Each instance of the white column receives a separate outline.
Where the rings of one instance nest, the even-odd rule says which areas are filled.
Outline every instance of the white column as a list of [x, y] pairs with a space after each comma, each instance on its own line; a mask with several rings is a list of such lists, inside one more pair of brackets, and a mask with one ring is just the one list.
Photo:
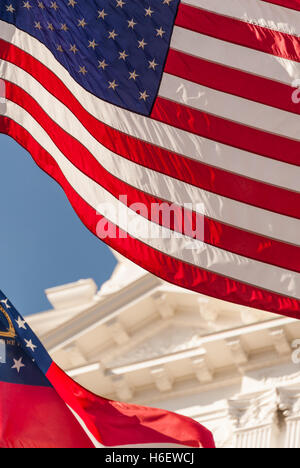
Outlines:
[[270, 448], [275, 447], [278, 433], [277, 427], [272, 424], [269, 424], [265, 426], [257, 427], [254, 429], [247, 429], [243, 431], [236, 431], [235, 436], [235, 448]]
[[229, 410], [229, 414], [234, 427], [235, 440], [234, 441], [234, 447], [239, 448], [271, 448], [276, 447], [276, 443], [279, 433], [277, 421], [278, 399], [275, 389], [270, 391], [253, 394], [240, 395], [228, 401]]
[[280, 403], [280, 408], [283, 412], [285, 419], [286, 425], [285, 448], [300, 448], [300, 384], [299, 384], [288, 387], [281, 388], [279, 389]]

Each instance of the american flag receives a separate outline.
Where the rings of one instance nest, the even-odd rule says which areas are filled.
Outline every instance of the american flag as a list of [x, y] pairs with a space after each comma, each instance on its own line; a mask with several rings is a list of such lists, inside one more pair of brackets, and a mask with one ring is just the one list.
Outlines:
[[[0, 0], [0, 75], [5, 83], [5, 103], [1, 104], [0, 131], [11, 136], [29, 151], [39, 166], [61, 185], [75, 210], [87, 227], [112, 247], [144, 268], [170, 282], [198, 292], [244, 305], [300, 318], [299, 196], [300, 162], [299, 102], [300, 70], [300, 0], [49, 0], [37, 1]], [[168, 225], [162, 215], [154, 216], [150, 207], [163, 204], [173, 209], [173, 217]], [[157, 230], [158, 235], [146, 236], [138, 235], [151, 227]], [[192, 229], [201, 219], [203, 228], [199, 232]]]

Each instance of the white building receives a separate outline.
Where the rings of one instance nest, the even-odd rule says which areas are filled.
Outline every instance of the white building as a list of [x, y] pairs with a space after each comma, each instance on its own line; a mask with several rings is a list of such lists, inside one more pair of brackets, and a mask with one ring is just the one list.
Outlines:
[[56, 362], [81, 384], [96, 393], [109, 398], [168, 409], [194, 418], [212, 430], [218, 447], [300, 447], [300, 364], [293, 363], [291, 355], [294, 351], [294, 359], [300, 356], [297, 349], [293, 350], [292, 345], [298, 345], [293, 341], [300, 338], [300, 321], [238, 306], [202, 296], [165, 283], [126, 260], [118, 256], [119, 262], [111, 278], [98, 293], [94, 280], [84, 280], [45, 291], [54, 309], [28, 318], [29, 323], [42, 340]]

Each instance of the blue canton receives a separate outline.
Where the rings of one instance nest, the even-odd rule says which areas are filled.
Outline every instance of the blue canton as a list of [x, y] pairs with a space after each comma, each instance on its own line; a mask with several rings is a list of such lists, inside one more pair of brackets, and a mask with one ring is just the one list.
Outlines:
[[22, 345], [18, 339], [12, 340], [2, 340], [0, 336], [0, 341], [5, 341], [5, 358], [4, 362], [0, 362], [0, 382], [10, 383], [34, 386], [40, 386], [47, 387], [51, 386], [50, 382], [46, 378], [34, 362], [23, 349]]
[[167, 56], [178, 7], [180, 0], [59, 0], [55, 1], [45, 0], [2, 0], [0, 8], [0, 19], [13, 24], [33, 36], [48, 47], [56, 58], [79, 84], [92, 94], [113, 104], [144, 115], [150, 114], [158, 92]]
[[51, 358], [39, 340], [22, 317], [2, 292], [0, 290], [0, 382], [4, 382], [27, 385], [46, 386], [52, 386], [45, 376], [52, 362]]

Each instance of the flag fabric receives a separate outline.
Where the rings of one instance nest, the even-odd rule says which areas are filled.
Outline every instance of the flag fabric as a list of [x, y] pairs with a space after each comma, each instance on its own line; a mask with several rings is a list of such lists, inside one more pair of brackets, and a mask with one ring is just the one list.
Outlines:
[[108, 400], [95, 395], [79, 385], [65, 374], [53, 361], [35, 334], [2, 292], [0, 292], [0, 448], [85, 448], [126, 446], [134, 448], [140, 446], [214, 448], [213, 437], [209, 431], [192, 419], [162, 410], [144, 407]]
[[[89, 229], [113, 248], [152, 273], [174, 284], [211, 296], [248, 306], [300, 318], [299, 188], [300, 138], [299, 128], [300, 98], [300, 0], [78, 0], [36, 1], [0, 0], [0, 74], [5, 84], [5, 103], [1, 104], [0, 131], [11, 136], [30, 152], [37, 164], [61, 185], [78, 215]], [[171, 221], [152, 211], [153, 205], [174, 210]], [[140, 235], [154, 230], [157, 235]]]

